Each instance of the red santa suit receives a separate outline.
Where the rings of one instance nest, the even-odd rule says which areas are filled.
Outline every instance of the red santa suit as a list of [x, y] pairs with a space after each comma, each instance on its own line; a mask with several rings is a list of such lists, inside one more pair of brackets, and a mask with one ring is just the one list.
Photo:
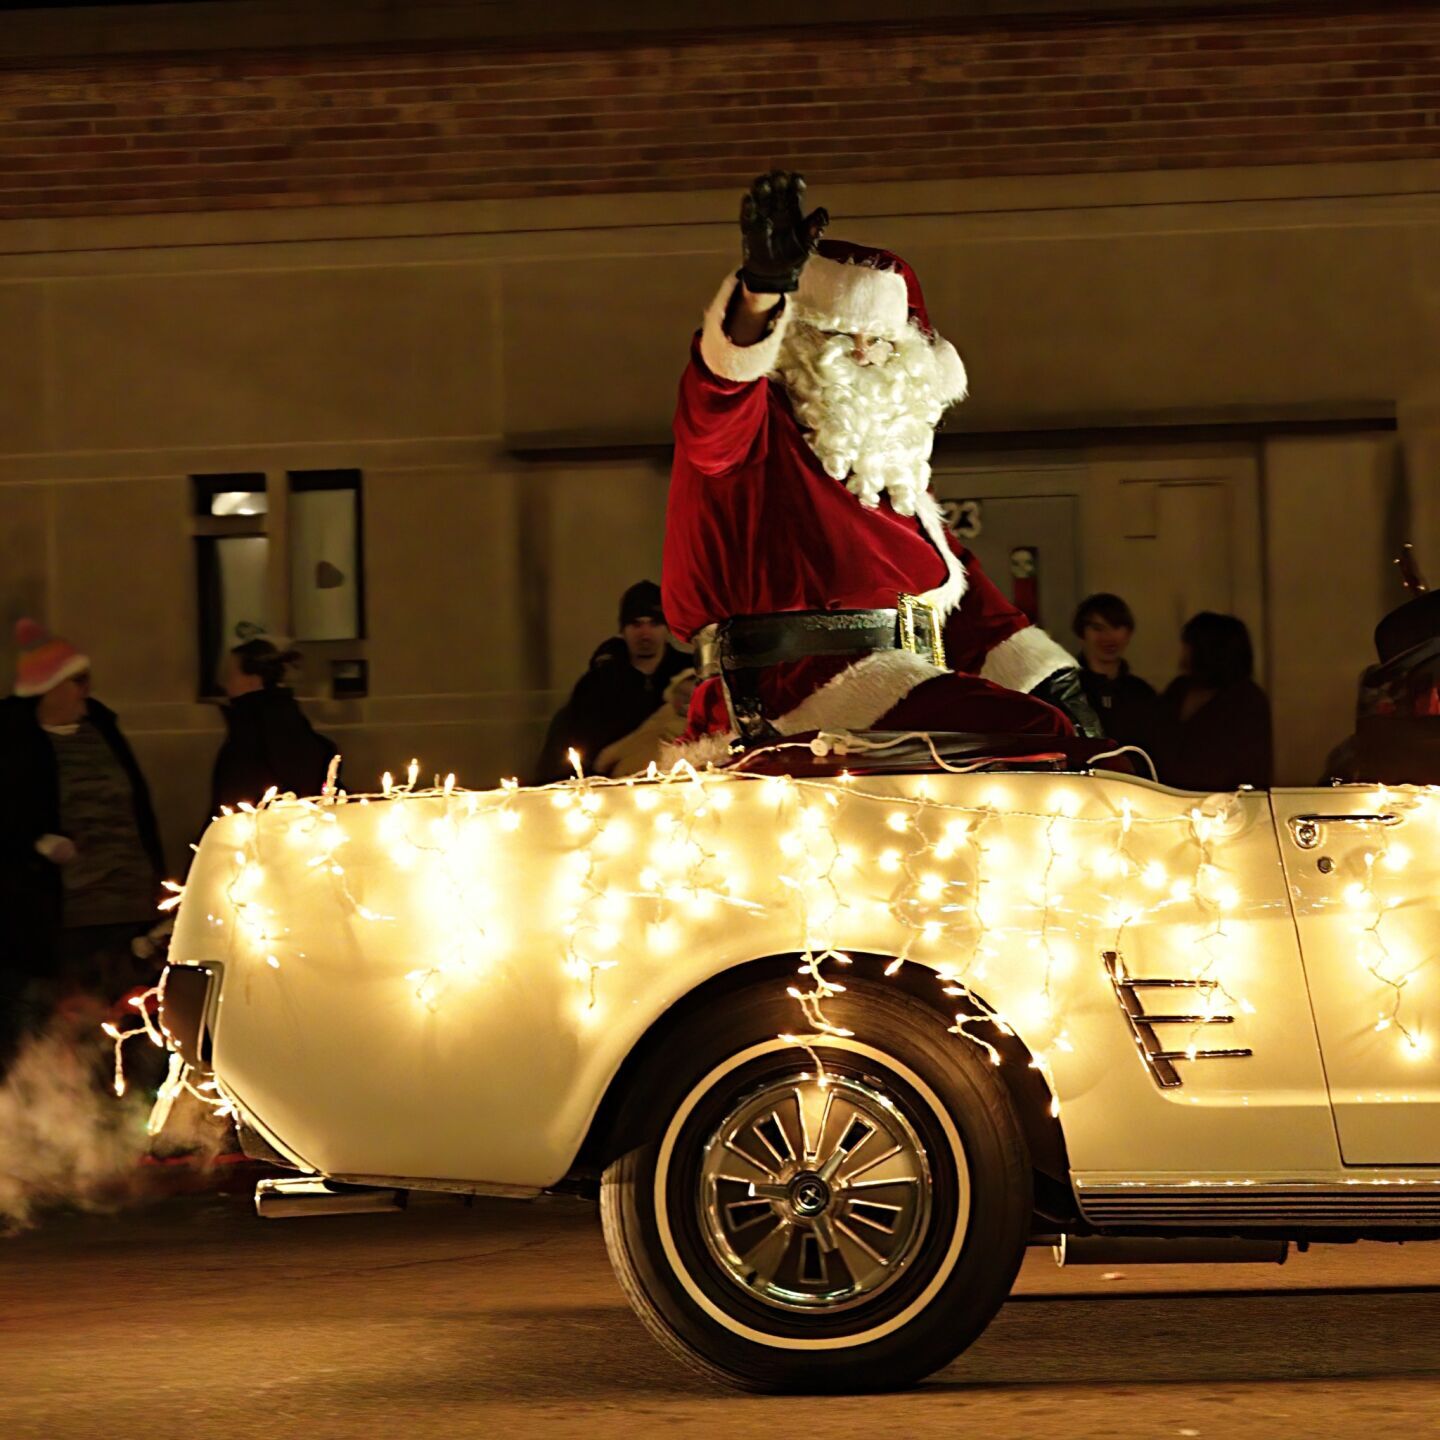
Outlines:
[[[673, 633], [686, 641], [709, 624], [740, 616], [786, 611], [894, 608], [903, 593], [932, 602], [942, 620], [946, 669], [905, 648], [879, 651], [860, 657], [810, 657], [769, 668], [758, 683], [765, 710], [783, 735], [826, 729], [919, 728], [1069, 735], [1070, 724], [1056, 709], [1022, 693], [1075, 661], [1001, 594], [965, 548], [950, 535], [928, 485], [928, 462], [910, 514], [900, 513], [888, 492], [870, 504], [826, 471], [775, 372], [788, 325], [797, 318], [825, 331], [889, 338], [917, 325], [934, 346], [943, 404], [962, 397], [965, 374], [955, 349], [931, 331], [914, 274], [897, 257], [826, 240], [802, 273], [800, 289], [784, 300], [766, 337], [743, 348], [730, 341], [724, 322], [738, 279], [728, 278], [707, 312], [680, 385], [663, 570], [664, 611]], [[730, 722], [718, 676], [697, 687], [687, 739], [728, 736]]]

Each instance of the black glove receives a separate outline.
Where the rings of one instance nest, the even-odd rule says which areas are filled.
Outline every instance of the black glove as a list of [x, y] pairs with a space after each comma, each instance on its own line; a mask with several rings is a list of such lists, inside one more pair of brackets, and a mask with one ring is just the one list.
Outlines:
[[743, 241], [743, 263], [740, 273], [744, 285], [752, 293], [784, 294], [796, 290], [800, 275], [830, 220], [827, 211], [819, 207], [807, 217], [801, 213], [806, 185], [801, 174], [776, 170], [758, 176], [742, 200], [740, 219]]
[[1059, 709], [1070, 718], [1080, 736], [1093, 739], [1103, 738], [1104, 730], [1083, 689], [1079, 669], [1075, 666], [1056, 671], [1036, 685], [1029, 693]]

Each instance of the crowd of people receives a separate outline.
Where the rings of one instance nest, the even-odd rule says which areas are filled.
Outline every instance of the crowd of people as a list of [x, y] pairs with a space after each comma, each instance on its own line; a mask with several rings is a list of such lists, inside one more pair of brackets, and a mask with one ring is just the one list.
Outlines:
[[1131, 670], [1124, 656], [1136, 629], [1133, 613], [1121, 596], [1098, 592], [1079, 603], [1071, 627], [1078, 641], [1082, 685], [1109, 739], [1145, 750], [1160, 781], [1176, 788], [1212, 792], [1248, 785], [1263, 789], [1271, 783], [1273, 760], [1270, 708], [1267, 696], [1254, 679], [1253, 647], [1246, 624], [1236, 617], [1202, 610], [1185, 623], [1179, 634], [1178, 674], [1160, 693]]
[[[1176, 677], [1160, 692], [1132, 671], [1125, 656], [1137, 626], [1132, 610], [1121, 596], [1103, 592], [1089, 595], [1078, 605], [1072, 621], [1081, 685], [1107, 740], [1143, 749], [1160, 781], [1178, 788], [1207, 792], [1271, 784], [1272, 738], [1269, 700], [1254, 678], [1253, 648], [1246, 625], [1237, 617], [1205, 611], [1194, 615], [1180, 630]], [[696, 679], [693, 657], [673, 644], [666, 626], [659, 585], [643, 580], [628, 588], [621, 600], [619, 633], [600, 643], [566, 703], [553, 718], [530, 779], [545, 784], [574, 774], [571, 752], [588, 773], [615, 776], [638, 773], [651, 762], [666, 765], [670, 745], [682, 734]]]
[[[157, 911], [166, 870], [162, 840], [149, 786], [114, 711], [93, 696], [90, 657], [32, 619], [16, 625], [18, 660], [13, 692], [0, 703], [0, 942], [0, 1074], [23, 1032], [40, 1025], [64, 996], [73, 992], [112, 1001], [153, 976], [155, 946], [163, 931]], [[287, 643], [247, 626], [221, 667], [226, 732], [213, 765], [209, 815], [259, 797], [271, 786], [301, 794], [319, 794], [336, 747], [313, 730], [285, 679], [298, 656]]]

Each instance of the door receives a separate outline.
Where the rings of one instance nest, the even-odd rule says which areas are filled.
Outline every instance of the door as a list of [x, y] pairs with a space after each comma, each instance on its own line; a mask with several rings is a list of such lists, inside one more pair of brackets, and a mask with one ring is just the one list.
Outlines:
[[1203, 609], [1236, 615], [1247, 623], [1254, 648], [1257, 680], [1265, 682], [1265, 639], [1258, 465], [1251, 446], [1192, 456], [1161, 453], [1152, 458], [1095, 457], [1090, 463], [1087, 497], [1086, 583], [1089, 590], [1116, 591], [1128, 600], [1137, 617], [1137, 629], [1127, 657], [1134, 671], [1161, 689], [1176, 674], [1181, 626]]
[[[1039, 622], [1064, 646], [1075, 648], [1070, 626], [1075, 606], [1088, 592], [1118, 592], [1131, 606], [1138, 624], [1127, 658], [1135, 672], [1161, 689], [1176, 674], [1180, 627], [1200, 609], [1236, 614], [1250, 627], [1258, 680], [1265, 675], [1258, 466], [1252, 446], [1228, 446], [1187, 455], [1178, 447], [1161, 447], [1149, 458], [1132, 450], [1080, 451], [1050, 463], [999, 463], [946, 456], [936, 458], [932, 485], [950, 524], [1002, 591], [1017, 602], [1033, 597]], [[1033, 583], [1020, 573], [1033, 563]]]
[[992, 582], [1032, 620], [1065, 641], [1072, 613], [1079, 600], [1079, 496], [1069, 494], [1014, 496], [951, 497], [947, 487], [937, 493], [951, 528], [976, 557]]
[[1440, 799], [1426, 792], [1349, 787], [1272, 791], [1272, 802], [1343, 1160], [1348, 1165], [1440, 1164], [1440, 917]]

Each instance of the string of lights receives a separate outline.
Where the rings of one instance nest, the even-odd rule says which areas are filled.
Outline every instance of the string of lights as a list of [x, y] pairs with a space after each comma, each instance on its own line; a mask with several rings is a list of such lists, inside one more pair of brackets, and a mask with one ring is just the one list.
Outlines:
[[[466, 791], [450, 776], [422, 788], [414, 760], [400, 784], [387, 772], [377, 794], [349, 795], [331, 785], [318, 800], [270, 794], [228, 817], [214, 842], [228, 852], [229, 943], [248, 948], [273, 969], [306, 958], [266, 890], [275, 867], [315, 873], [350, 924], [363, 928], [406, 923], [405, 904], [422, 904], [427, 918], [418, 963], [403, 972], [418, 1006], [435, 1013], [452, 1000], [454, 985], [478, 981], [515, 941], [506, 867], [543, 852], [561, 965], [579, 984], [582, 1009], [597, 1010], [604, 973], [640, 954], [657, 963], [678, 952], [719, 910], [790, 925], [799, 978], [787, 987], [804, 1023], [789, 1039], [811, 1050], [824, 1036], [850, 1033], [827, 1016], [825, 1003], [842, 993], [854, 935], [898, 932], [886, 973], [918, 959], [957, 1003], [952, 1029], [1000, 1065], [1003, 1055], [988, 1033], [1021, 1037], [1054, 1094], [1053, 1059], [1075, 1049], [1056, 990], [1085, 954], [1111, 948], [1120, 956], [1136, 927], [1194, 916], [1191, 974], [1201, 1009], [1185, 1053], [1195, 1055], [1201, 1027], [1225, 1005], [1242, 1016], [1255, 1013], [1226, 969], [1235, 937], [1226, 924], [1244, 905], [1241, 875], [1225, 863], [1242, 809], [1233, 795], [1183, 807], [1126, 795], [1098, 810], [1071, 784], [1057, 782], [1044, 808], [1019, 804], [1005, 773], [975, 775], [962, 786], [921, 775], [886, 780], [696, 769], [687, 763], [618, 781], [586, 774], [575, 756], [573, 778], [548, 786]], [[1403, 998], [1423, 960], [1399, 956], [1383, 929], [1393, 902], [1378, 890], [1377, 872], [1399, 873], [1409, 860], [1406, 848], [1384, 835], [1344, 895], [1363, 937], [1362, 962], [1390, 998], [1374, 1028], [1394, 1028], [1412, 1054], [1428, 1051], [1428, 1039], [1403, 1016]], [[747, 845], [728, 835], [735, 799], [760, 792], [767, 840]], [[984, 998], [990, 969], [1002, 956], [1012, 981], [1018, 964], [1027, 982], [1003, 1012]], [[514, 838], [523, 827], [539, 823], [545, 806], [559, 817], [531, 841]], [[117, 1050], [141, 1032], [163, 1044], [147, 1021], [137, 1030], [113, 1030]], [[358, 828], [344, 819], [349, 807], [367, 809], [375, 823]], [[173, 884], [165, 905], [174, 908], [185, 892]], [[223, 931], [227, 916], [210, 914], [206, 921]]]

